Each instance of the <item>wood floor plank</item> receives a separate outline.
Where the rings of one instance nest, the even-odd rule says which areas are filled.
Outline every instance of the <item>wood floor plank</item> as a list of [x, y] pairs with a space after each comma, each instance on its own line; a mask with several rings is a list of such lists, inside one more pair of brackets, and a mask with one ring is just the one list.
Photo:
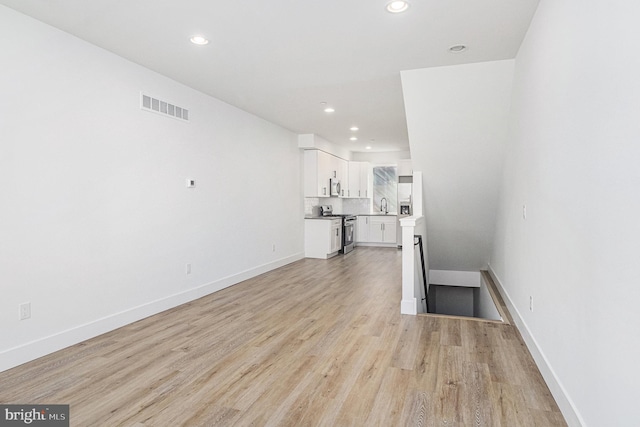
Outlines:
[[0, 403], [71, 404], [71, 426], [328, 426], [545, 426], [565, 426], [564, 420], [514, 325], [456, 318], [400, 315], [399, 310], [401, 295], [401, 252], [391, 248], [359, 248], [349, 255], [325, 260], [305, 259], [7, 371], [0, 373]]
[[364, 425], [371, 426], [390, 426], [401, 425], [402, 411], [404, 407], [406, 395], [406, 388], [410, 381], [412, 372], [401, 368], [393, 367], [385, 370], [382, 382], [374, 400], [372, 408]]
[[403, 316], [400, 325], [402, 332], [398, 337], [392, 355], [391, 366], [406, 369], [413, 369], [415, 365], [415, 361], [417, 354], [417, 349], [420, 345], [420, 341], [422, 329], [420, 323], [415, 321], [411, 316]]

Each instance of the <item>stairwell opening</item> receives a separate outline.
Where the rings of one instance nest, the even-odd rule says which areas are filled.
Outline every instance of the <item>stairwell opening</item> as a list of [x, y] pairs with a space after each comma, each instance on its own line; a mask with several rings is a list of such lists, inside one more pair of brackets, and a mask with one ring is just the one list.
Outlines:
[[[430, 283], [423, 292], [423, 310], [425, 314], [430, 314], [465, 317], [493, 321], [509, 323], [491, 278], [486, 271], [476, 272], [466, 272], [430, 270], [429, 275]], [[426, 290], [426, 299], [424, 294]]]

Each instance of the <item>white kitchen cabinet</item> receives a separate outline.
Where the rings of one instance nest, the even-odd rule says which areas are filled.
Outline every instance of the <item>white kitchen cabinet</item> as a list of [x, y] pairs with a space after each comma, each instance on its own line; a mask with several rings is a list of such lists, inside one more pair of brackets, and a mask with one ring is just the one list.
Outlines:
[[332, 179], [339, 180], [341, 184], [341, 192], [340, 197], [347, 197], [348, 192], [347, 188], [348, 184], [348, 161], [319, 150], [305, 150], [304, 155], [304, 197], [331, 197], [331, 193], [330, 182]]
[[357, 219], [356, 242], [359, 243], [366, 243], [370, 242], [369, 232], [370, 224], [370, 216], [358, 216]]
[[342, 219], [338, 220], [332, 220], [331, 231], [331, 249], [330, 247], [331, 253], [338, 252], [342, 247]]
[[374, 217], [370, 217], [369, 242], [383, 242], [383, 224], [380, 220], [374, 221]]
[[364, 244], [370, 246], [388, 246], [397, 244], [396, 240], [397, 232], [396, 228], [397, 217], [394, 215], [381, 216], [383, 215], [360, 215], [357, 219], [357, 244]]
[[348, 160], [340, 159], [339, 175], [341, 182], [341, 197], [347, 197], [349, 183]]
[[359, 193], [360, 187], [360, 162], [349, 162], [348, 167], [348, 180], [347, 197], [354, 198], [360, 197]]
[[349, 173], [347, 197], [356, 198], [369, 198], [371, 193], [372, 179], [372, 171], [371, 164], [367, 162], [349, 162]]
[[330, 180], [333, 175], [333, 165], [332, 160], [333, 156], [325, 152], [318, 150], [304, 150], [304, 197], [330, 197]]
[[342, 240], [342, 218], [332, 219], [321, 219], [305, 219], [305, 257], [314, 258], [326, 259], [336, 255], [341, 248]]
[[347, 197], [348, 191], [348, 183], [349, 179], [348, 170], [348, 161], [331, 155], [331, 177], [338, 180], [341, 186], [340, 197]]
[[373, 198], [373, 168], [370, 162], [361, 162], [360, 171], [360, 197], [365, 198]]
[[370, 218], [369, 237], [371, 242], [386, 243], [396, 243], [396, 237], [397, 233], [396, 228], [396, 216], [372, 216]]

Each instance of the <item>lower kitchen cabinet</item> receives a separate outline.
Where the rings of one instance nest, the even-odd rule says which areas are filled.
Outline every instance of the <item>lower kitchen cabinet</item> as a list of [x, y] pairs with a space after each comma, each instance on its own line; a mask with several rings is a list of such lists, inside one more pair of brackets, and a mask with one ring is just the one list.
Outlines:
[[342, 242], [342, 218], [337, 219], [305, 219], [305, 257], [326, 259], [336, 255], [341, 248]]
[[380, 216], [372, 216], [370, 223], [370, 230], [369, 235], [371, 240], [375, 242], [388, 243], [396, 243], [396, 217]]
[[361, 242], [369, 242], [369, 234], [370, 220], [370, 216], [358, 216], [357, 218], [356, 241], [356, 243]]
[[397, 217], [393, 215], [384, 216], [380, 215], [364, 215], [358, 217], [357, 243], [362, 243], [381, 244], [387, 245], [396, 244], [396, 225]]

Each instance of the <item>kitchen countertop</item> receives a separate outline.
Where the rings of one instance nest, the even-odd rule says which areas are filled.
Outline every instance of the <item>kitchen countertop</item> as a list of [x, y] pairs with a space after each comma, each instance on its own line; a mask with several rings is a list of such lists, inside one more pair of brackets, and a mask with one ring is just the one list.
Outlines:
[[341, 217], [337, 216], [305, 216], [304, 219], [313, 219], [330, 220], [341, 219]]
[[[390, 213], [386, 214], [382, 213], [365, 213], [361, 214], [352, 214], [355, 216], [377, 216], [390, 217], [397, 216], [397, 213]], [[303, 218], [306, 219], [326, 219], [324, 220], [338, 219], [342, 217], [340, 216], [308, 216], [308, 215]]]

